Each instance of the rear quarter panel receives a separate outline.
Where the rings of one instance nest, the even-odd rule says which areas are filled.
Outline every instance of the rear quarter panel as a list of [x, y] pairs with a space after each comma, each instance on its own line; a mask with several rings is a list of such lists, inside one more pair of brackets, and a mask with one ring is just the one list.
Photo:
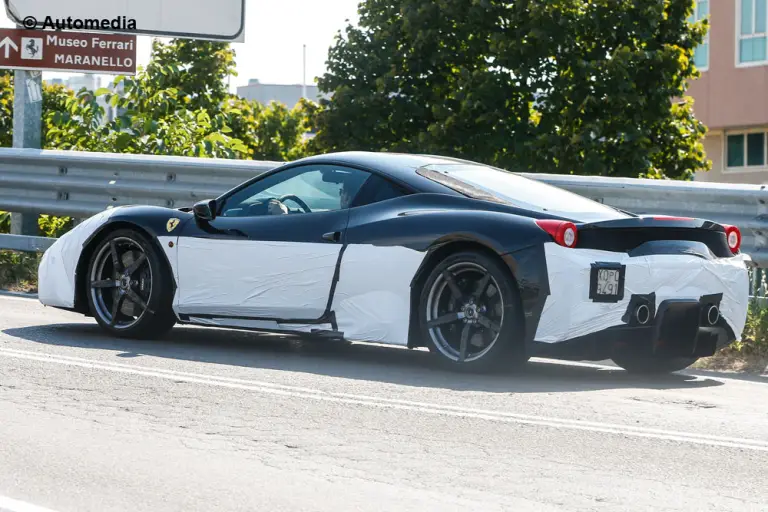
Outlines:
[[397, 199], [351, 210], [333, 308], [336, 312], [339, 328], [347, 338], [414, 346], [419, 344], [415, 339], [413, 311], [418, 299], [421, 285], [431, 269], [450, 251], [471, 244], [493, 252], [506, 264], [516, 281], [522, 302], [523, 314], [526, 321], [525, 341], [534, 334], [548, 288], [545, 260], [543, 256], [543, 243], [552, 238], [537, 226], [531, 218], [499, 211], [488, 211], [463, 207], [455, 208], [437, 201], [424, 200], [422, 205], [416, 205], [414, 199]]

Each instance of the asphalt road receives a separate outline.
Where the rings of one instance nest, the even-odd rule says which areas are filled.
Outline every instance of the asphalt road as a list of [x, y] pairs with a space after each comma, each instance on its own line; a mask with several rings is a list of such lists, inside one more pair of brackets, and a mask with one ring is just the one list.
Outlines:
[[167, 340], [152, 342], [117, 340], [105, 336], [91, 319], [41, 306], [31, 299], [0, 297], [0, 511], [284, 511], [472, 510], [551, 511], [768, 511], [768, 377], [726, 378], [714, 373], [678, 374], [654, 379], [633, 377], [616, 368], [535, 360], [519, 374], [459, 375], [432, 368], [428, 353], [360, 344], [344, 347], [215, 329], [176, 327]]

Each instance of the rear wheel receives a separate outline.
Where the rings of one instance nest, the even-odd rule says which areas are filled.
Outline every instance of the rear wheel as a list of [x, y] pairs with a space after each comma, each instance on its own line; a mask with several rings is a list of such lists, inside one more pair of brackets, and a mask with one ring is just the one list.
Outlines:
[[89, 263], [86, 285], [90, 311], [101, 327], [115, 336], [148, 339], [162, 336], [176, 323], [172, 307], [172, 281], [167, 268], [154, 245], [136, 230], [122, 229], [109, 234], [95, 249]]
[[448, 256], [433, 269], [422, 288], [419, 307], [419, 317], [422, 336], [426, 339], [429, 350], [438, 357], [442, 364], [453, 369], [476, 371], [486, 371], [504, 367], [509, 368], [526, 361], [520, 301], [516, 286], [500, 262], [480, 251], [463, 251]]
[[682, 370], [689, 367], [699, 359], [695, 357], [674, 357], [656, 356], [648, 354], [624, 352], [614, 354], [611, 359], [618, 365], [630, 373], [650, 375], [655, 374], [666, 374]]

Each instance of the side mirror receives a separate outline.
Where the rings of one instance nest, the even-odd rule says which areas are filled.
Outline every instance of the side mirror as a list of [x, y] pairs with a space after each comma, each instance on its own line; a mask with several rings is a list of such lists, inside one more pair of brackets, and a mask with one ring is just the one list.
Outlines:
[[193, 209], [194, 214], [197, 220], [210, 221], [214, 219], [216, 215], [216, 200], [205, 200], [194, 204]]

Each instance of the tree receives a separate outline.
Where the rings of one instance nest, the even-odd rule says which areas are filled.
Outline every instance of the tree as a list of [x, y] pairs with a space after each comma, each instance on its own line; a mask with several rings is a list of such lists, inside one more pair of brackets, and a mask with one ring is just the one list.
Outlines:
[[[155, 42], [150, 63], [146, 69], [140, 69], [135, 77], [120, 76], [115, 79], [112, 89], [104, 88], [94, 91], [83, 90], [66, 102], [64, 108], [48, 114], [46, 119], [54, 128], [49, 131], [55, 139], [54, 146], [60, 149], [185, 156], [237, 158], [245, 154], [246, 148], [241, 141], [227, 135], [231, 130], [228, 126], [229, 116], [222, 111], [224, 100], [228, 94], [223, 79], [233, 71], [234, 53], [226, 43], [215, 43], [204, 41], [173, 40], [167, 44]], [[96, 100], [103, 95], [108, 103], [118, 109], [120, 113], [113, 121], [104, 123], [104, 109]]]
[[307, 150], [304, 135], [310, 130], [309, 119], [316, 106], [311, 102], [303, 99], [290, 111], [284, 104], [273, 102], [266, 106], [257, 102], [251, 101], [232, 95], [225, 110], [229, 117], [229, 125], [232, 129], [231, 136], [242, 141], [247, 148], [245, 158], [257, 160], [288, 161], [305, 156]]
[[330, 100], [323, 100], [315, 121], [317, 135], [312, 142], [313, 151], [368, 150], [426, 152], [467, 158], [515, 170], [538, 172], [686, 178], [696, 170], [709, 169], [701, 142], [706, 128], [693, 117], [690, 101], [676, 100], [685, 96], [687, 80], [698, 75], [693, 65], [693, 50], [703, 39], [707, 22], [687, 23], [693, 0], [436, 0], [430, 3], [419, 0], [365, 0], [360, 7], [360, 25], [347, 27], [345, 36], [339, 35], [329, 52], [327, 73], [318, 80], [321, 91], [334, 93]]
[[5, 72], [0, 75], [0, 147], [12, 147], [13, 143], [13, 101], [14, 97], [13, 88], [13, 73]]
[[[230, 75], [236, 76], [235, 53], [227, 43], [181, 39], [174, 39], [166, 44], [154, 40], [152, 48], [152, 58], [147, 68], [147, 73], [153, 77], [153, 82], [146, 85], [156, 85], [157, 90], [173, 88], [179, 92], [178, 100], [189, 109], [195, 111], [201, 109], [209, 111], [219, 110], [229, 95], [227, 80]], [[152, 94], [156, 90], [151, 90], [147, 93]]]

